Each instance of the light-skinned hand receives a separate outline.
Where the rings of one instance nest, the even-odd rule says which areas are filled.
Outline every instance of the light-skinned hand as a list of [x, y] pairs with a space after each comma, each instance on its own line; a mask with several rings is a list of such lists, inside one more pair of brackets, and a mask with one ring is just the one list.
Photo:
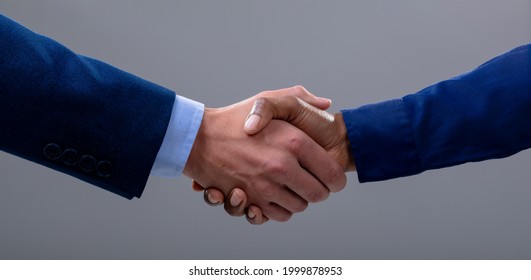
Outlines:
[[194, 189], [199, 190], [201, 186], [214, 187], [220, 192], [205, 192], [206, 200], [215, 203], [223, 202], [222, 196], [229, 198], [225, 206], [230, 215], [242, 215], [246, 209], [253, 210], [247, 216], [256, 215], [251, 220], [265, 221], [269, 218], [278, 221], [286, 221], [295, 213], [303, 211], [310, 202], [317, 202], [326, 199], [331, 191], [336, 192], [345, 187], [346, 179], [343, 169], [337, 161], [318, 144], [299, 129], [285, 122], [274, 120], [270, 121], [267, 126], [259, 124], [260, 129], [255, 131], [253, 135], [248, 135], [242, 128], [246, 122], [246, 117], [256, 101], [265, 98], [288, 96], [301, 100], [305, 100], [321, 108], [327, 108], [330, 104], [329, 100], [315, 97], [300, 86], [280, 90], [263, 92], [251, 98], [227, 107], [216, 109], [205, 109], [205, 114], [184, 171], [185, 175], [194, 179]]

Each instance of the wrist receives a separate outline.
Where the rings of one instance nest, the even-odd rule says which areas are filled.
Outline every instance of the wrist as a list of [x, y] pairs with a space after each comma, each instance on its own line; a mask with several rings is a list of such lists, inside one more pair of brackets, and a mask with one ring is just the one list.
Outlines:
[[203, 152], [206, 148], [207, 143], [209, 126], [212, 122], [212, 114], [214, 109], [205, 107], [203, 117], [194, 142], [191, 149], [188, 159], [185, 166], [183, 170], [183, 174], [188, 177], [194, 179], [199, 178], [201, 174], [199, 174], [203, 160]]
[[343, 113], [339, 112], [334, 115], [334, 123], [336, 126], [339, 133], [338, 154], [339, 152], [338, 159], [340, 164], [343, 168], [345, 172], [351, 172], [356, 170], [355, 162], [350, 147], [350, 141], [348, 135], [347, 129], [343, 117]]

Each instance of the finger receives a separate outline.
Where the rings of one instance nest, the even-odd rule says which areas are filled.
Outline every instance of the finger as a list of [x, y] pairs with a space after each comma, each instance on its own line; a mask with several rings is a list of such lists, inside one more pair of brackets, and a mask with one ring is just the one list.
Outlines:
[[318, 109], [305, 102], [305, 101], [293, 96], [278, 96], [280, 97], [258, 98], [254, 103], [250, 113], [247, 118], [244, 126], [244, 130], [248, 135], [256, 134], [268, 125], [272, 119], [278, 119], [286, 121], [296, 126], [318, 142], [320, 145], [324, 146], [331, 140], [322, 132], [329, 130], [334, 121], [333, 115]]
[[[333, 159], [321, 146], [326, 148], [332, 139], [329, 132], [334, 122], [334, 117], [326, 112], [315, 109], [296, 97], [288, 96], [282, 96], [273, 98], [260, 98], [256, 100], [251, 112], [245, 124], [244, 129], [248, 134], [254, 134], [260, 131], [264, 128], [271, 122], [273, 118], [285, 120], [296, 126], [309, 136], [311, 139], [292, 141], [296, 139], [290, 139], [293, 151], [297, 154], [302, 166], [308, 170], [327, 186], [329, 190], [335, 192], [344, 188], [346, 184], [346, 177], [340, 164]], [[307, 198], [300, 193], [296, 192], [304, 198]]]
[[258, 207], [254, 205], [249, 205], [246, 217], [247, 220], [250, 224], [259, 225], [266, 223], [269, 219], [265, 216], [263, 215], [262, 210]]
[[[308, 200], [304, 199], [296, 193], [290, 188], [284, 187], [279, 193], [278, 198], [274, 202], [285, 209], [292, 213], [298, 213], [304, 211], [308, 206]], [[313, 183], [318, 184], [320, 188], [322, 188], [321, 183], [315, 180]], [[328, 190], [324, 190], [325, 194], [325, 198], [327, 197]]]
[[[308, 172], [306, 176], [311, 176], [311, 178], [306, 178], [302, 177], [299, 179], [304, 179], [309, 182], [314, 176], [332, 192], [337, 192], [343, 189], [346, 185], [346, 176], [340, 164], [325, 150], [321, 146], [306, 135], [302, 135], [304, 139], [291, 143], [291, 150], [296, 156], [300, 164], [303, 168], [303, 170]], [[301, 176], [306, 174], [302, 173]], [[307, 198], [301, 195], [305, 199]]]
[[262, 206], [261, 206], [263, 214], [269, 218], [270, 219], [275, 221], [284, 222], [288, 221], [291, 217], [292, 213], [280, 206], [274, 203], [269, 203], [269, 204]]
[[332, 191], [336, 192], [344, 188], [346, 184], [346, 177], [340, 164], [322, 147], [307, 135], [294, 127], [282, 121], [273, 120], [264, 132], [267, 137], [272, 130], [282, 134], [279, 145], [288, 153], [281, 158], [277, 157], [275, 160], [271, 160], [266, 163], [265, 170], [276, 178], [275, 181], [279, 184], [286, 185], [292, 190], [304, 199], [310, 202], [320, 201], [324, 199], [329, 195], [324, 192]]
[[213, 206], [217, 206], [223, 204], [224, 196], [222, 192], [217, 189], [213, 188], [209, 188], [204, 191], [204, 200], [208, 205]]
[[194, 180], [192, 180], [192, 189], [195, 191], [200, 192], [206, 189]]
[[[290, 178], [284, 178], [289, 180], [284, 182], [288, 188], [299, 196], [304, 200], [308, 202], [314, 203], [326, 200], [329, 196], [330, 190], [307, 170], [301, 167], [298, 168]], [[285, 194], [278, 197], [275, 202], [294, 213], [303, 211], [306, 207], [303, 207], [292, 198]], [[298, 208], [290, 207], [289, 203], [296, 204]]]
[[258, 97], [271, 97], [290, 96], [297, 97], [311, 105], [323, 110], [328, 109], [331, 105], [332, 101], [330, 99], [316, 96], [304, 88], [303, 86], [298, 85], [296, 86], [277, 90], [265, 91], [259, 94], [258, 93]]
[[229, 215], [234, 216], [243, 216], [245, 213], [245, 208], [247, 204], [248, 199], [246, 193], [242, 190], [238, 188], [233, 188], [227, 197], [227, 199], [225, 203], [225, 210]]
[[294, 92], [291, 96], [297, 97], [300, 99], [305, 101], [305, 102], [322, 110], [326, 110], [330, 107], [332, 103], [331, 99], [316, 96], [307, 90], [307, 89], [300, 85], [299, 85], [292, 87]]

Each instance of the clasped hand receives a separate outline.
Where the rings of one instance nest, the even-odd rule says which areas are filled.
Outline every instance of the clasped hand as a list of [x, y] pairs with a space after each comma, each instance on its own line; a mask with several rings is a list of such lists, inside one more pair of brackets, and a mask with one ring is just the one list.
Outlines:
[[251, 98], [224, 108], [207, 108], [183, 173], [193, 179], [193, 189], [199, 191], [205, 190], [205, 201], [212, 205], [225, 204], [225, 209], [229, 214], [237, 216], [247, 213], [247, 220], [253, 224], [261, 224], [270, 219], [278, 221], [286, 221], [295, 213], [305, 210], [308, 204], [325, 200], [331, 192], [338, 192], [346, 186], [345, 172], [355, 169], [341, 113], [332, 115], [322, 110], [329, 109], [330, 100], [314, 96], [301, 86], [289, 88], [273, 91], [265, 91]]

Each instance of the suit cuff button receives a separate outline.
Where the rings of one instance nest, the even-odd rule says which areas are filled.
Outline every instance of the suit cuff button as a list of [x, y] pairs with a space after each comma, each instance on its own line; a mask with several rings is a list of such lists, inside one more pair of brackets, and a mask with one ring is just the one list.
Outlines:
[[101, 161], [100, 161], [97, 166], [97, 175], [103, 178], [107, 178], [111, 177], [114, 171], [114, 167], [112, 163], [108, 161], [105, 160]]
[[61, 156], [61, 159], [64, 164], [68, 166], [73, 166], [77, 164], [79, 159], [79, 156], [76, 150], [74, 149], [68, 148], [70, 149], [65, 149]]
[[60, 158], [62, 153], [61, 148], [58, 144], [52, 143], [48, 144], [47, 144], [43, 150], [43, 153], [46, 158], [50, 160], [56, 160]]
[[90, 173], [96, 170], [97, 163], [95, 158], [93, 156], [87, 155], [85, 155], [81, 157], [79, 161], [79, 166], [82, 171], [88, 173]]

